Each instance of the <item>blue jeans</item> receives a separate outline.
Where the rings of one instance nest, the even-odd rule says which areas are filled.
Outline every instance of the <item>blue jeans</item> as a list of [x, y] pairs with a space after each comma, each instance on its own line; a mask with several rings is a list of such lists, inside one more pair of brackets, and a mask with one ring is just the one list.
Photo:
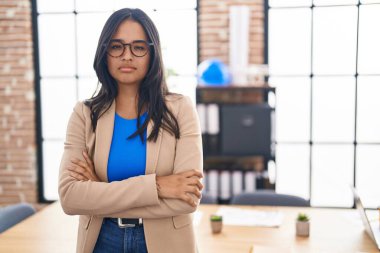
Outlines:
[[107, 218], [105, 218], [102, 225], [95, 247], [93, 253], [106, 253], [110, 252], [115, 253], [148, 253], [147, 249], [145, 239], [143, 226], [139, 226], [128, 228], [119, 228], [118, 224], [114, 221]]

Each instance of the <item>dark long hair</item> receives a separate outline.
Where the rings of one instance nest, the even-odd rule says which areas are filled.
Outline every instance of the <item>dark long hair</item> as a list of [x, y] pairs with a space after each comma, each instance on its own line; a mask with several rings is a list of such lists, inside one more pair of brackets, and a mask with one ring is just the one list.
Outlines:
[[139, 134], [142, 142], [144, 133], [150, 119], [154, 122], [153, 130], [146, 140], [156, 142], [160, 127], [161, 127], [179, 140], [180, 134], [178, 123], [173, 114], [166, 105], [164, 100], [166, 95], [170, 94], [167, 87], [164, 76], [164, 68], [158, 31], [151, 19], [141, 9], [134, 9], [124, 8], [115, 12], [109, 17], [104, 26], [101, 34], [99, 40], [93, 66], [97, 74], [98, 80], [101, 85], [99, 92], [90, 99], [86, 100], [85, 103], [91, 110], [91, 119], [93, 132], [95, 132], [98, 120], [111, 106], [118, 93], [117, 81], [110, 75], [107, 65], [107, 47], [113, 35], [121, 23], [128, 19], [138, 22], [143, 28], [148, 38], [148, 42], [154, 43], [150, 50], [150, 59], [148, 72], [140, 84], [139, 88], [138, 113], [140, 117], [143, 106], [145, 105], [148, 113], [145, 122], [141, 125], [139, 116], [137, 119], [137, 131], [127, 138], [131, 139]]

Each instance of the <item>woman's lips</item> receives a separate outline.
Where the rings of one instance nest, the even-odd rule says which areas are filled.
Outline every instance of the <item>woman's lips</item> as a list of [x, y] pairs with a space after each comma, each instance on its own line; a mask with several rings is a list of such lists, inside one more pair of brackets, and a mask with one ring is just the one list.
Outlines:
[[136, 70], [136, 68], [132, 67], [120, 67], [119, 70], [124, 73], [128, 73], [132, 72]]

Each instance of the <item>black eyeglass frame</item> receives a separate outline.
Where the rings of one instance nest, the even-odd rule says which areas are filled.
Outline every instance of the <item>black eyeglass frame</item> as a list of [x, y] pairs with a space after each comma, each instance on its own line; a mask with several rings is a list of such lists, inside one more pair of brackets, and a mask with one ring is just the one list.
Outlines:
[[[150, 47], [154, 45], [154, 43], [150, 43], [144, 40], [135, 40], [129, 43], [123, 43], [123, 41], [121, 40], [111, 40], [106, 46], [106, 51], [108, 55], [114, 58], [117, 58], [123, 56], [125, 52], [127, 46], [129, 46], [129, 48], [132, 54], [133, 55], [137, 57], [144, 57], [149, 51]], [[108, 50], [109, 45], [114, 42], [117, 42], [123, 45], [123, 49], [122, 53], [118, 56], [114, 56], [109, 53]], [[144, 55], [136, 55], [134, 52], [132, 48], [132, 44], [137, 42], [141, 43], [145, 43], [148, 47], [148, 49]]]

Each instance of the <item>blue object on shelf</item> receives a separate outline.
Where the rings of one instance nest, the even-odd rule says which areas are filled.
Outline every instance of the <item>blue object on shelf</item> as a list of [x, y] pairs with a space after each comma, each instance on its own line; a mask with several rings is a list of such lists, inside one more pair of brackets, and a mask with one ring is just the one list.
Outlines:
[[199, 64], [198, 69], [198, 84], [204, 85], [215, 86], [226, 86], [230, 84], [231, 82], [231, 75], [227, 66], [221, 61], [217, 59], [208, 59], [210, 60], [206, 60]]

